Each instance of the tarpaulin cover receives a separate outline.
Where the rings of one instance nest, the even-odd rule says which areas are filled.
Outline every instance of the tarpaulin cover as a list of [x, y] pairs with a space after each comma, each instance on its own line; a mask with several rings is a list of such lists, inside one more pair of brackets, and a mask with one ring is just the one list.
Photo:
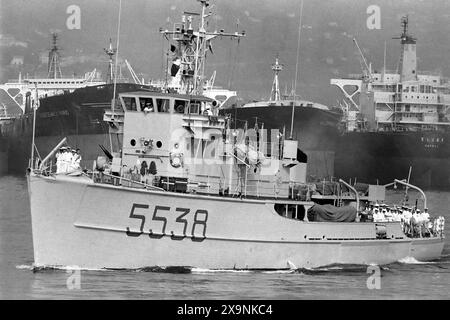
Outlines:
[[355, 207], [350, 206], [346, 206], [338, 207], [332, 205], [326, 204], [328, 205], [324, 205], [314, 204], [308, 211], [307, 215], [309, 221], [330, 222], [354, 222], [356, 218], [357, 211]]

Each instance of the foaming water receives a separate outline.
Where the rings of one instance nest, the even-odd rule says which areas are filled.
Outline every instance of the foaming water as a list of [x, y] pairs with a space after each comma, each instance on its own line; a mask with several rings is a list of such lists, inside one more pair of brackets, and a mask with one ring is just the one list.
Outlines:
[[34, 266], [32, 265], [18, 265], [15, 267], [19, 270], [28, 270], [32, 271], [34, 268]]
[[[75, 266], [61, 267], [36, 267], [33, 263], [33, 253], [29, 207], [25, 177], [0, 177], [0, 298], [9, 299], [180, 299], [371, 299], [448, 299], [450, 282], [450, 247], [446, 244], [442, 258], [432, 262], [422, 262], [410, 257], [386, 266], [380, 266], [381, 288], [370, 290], [367, 285], [369, 277], [375, 275], [367, 265], [333, 265], [310, 269], [298, 269], [293, 265], [287, 265], [288, 269], [272, 270], [223, 270], [185, 267], [149, 267], [134, 269], [79, 269]], [[450, 192], [427, 192], [431, 215], [444, 215], [450, 221], [448, 206]], [[79, 288], [71, 286], [74, 278], [79, 270]], [[391, 198], [403, 198], [403, 193], [392, 193]], [[448, 226], [445, 231], [448, 240], [450, 236]], [[410, 199], [414, 199], [414, 193], [410, 193]]]
[[408, 256], [408, 257], [403, 258], [398, 261], [399, 263], [406, 264], [433, 264], [438, 263], [435, 261], [431, 261], [427, 262], [423, 261], [418, 261], [416, 258]]

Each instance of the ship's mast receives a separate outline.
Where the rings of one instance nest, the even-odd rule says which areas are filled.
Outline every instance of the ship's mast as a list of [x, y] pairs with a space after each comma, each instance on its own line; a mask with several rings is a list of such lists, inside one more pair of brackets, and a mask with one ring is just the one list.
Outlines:
[[[210, 0], [197, 0], [201, 6], [201, 13], [184, 12], [181, 23], [174, 23], [174, 29], [170, 31], [160, 28], [160, 32], [168, 41], [170, 37], [177, 44], [171, 44], [169, 47], [172, 54], [172, 63], [170, 69], [170, 73], [172, 80], [169, 86], [176, 87], [180, 93], [202, 95], [205, 78], [204, 74], [207, 51], [212, 50], [211, 43], [213, 39], [219, 36], [226, 37], [239, 40], [241, 37], [245, 36], [245, 32], [225, 33], [223, 30], [211, 32], [207, 31], [208, 22], [207, 19], [212, 13], [205, 13], [210, 4]], [[198, 30], [196, 32], [193, 27], [193, 16], [199, 16]]]
[[52, 48], [51, 48], [49, 53], [48, 68], [48, 78], [62, 78], [62, 74], [60, 66], [59, 46], [58, 48], [57, 44], [58, 37], [57, 33], [53, 33], [52, 36]]
[[283, 65], [278, 63], [280, 62], [279, 61], [278, 56], [275, 61], [275, 64], [272, 65], [272, 69], [274, 72], [274, 78], [270, 97], [270, 101], [277, 101], [281, 100], [281, 98], [279, 86], [279, 81], [278, 76], [279, 72], [283, 70]]
[[114, 55], [116, 54], [117, 50], [118, 49], [113, 48], [112, 45], [112, 41], [110, 38], [110, 41], [109, 48], [104, 48], [104, 51], [109, 57], [108, 72], [107, 83], [112, 83], [115, 78], [114, 65]]

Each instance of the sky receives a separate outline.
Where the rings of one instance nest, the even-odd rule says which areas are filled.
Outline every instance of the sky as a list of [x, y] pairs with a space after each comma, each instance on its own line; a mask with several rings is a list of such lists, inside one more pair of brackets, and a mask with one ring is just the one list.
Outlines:
[[[386, 67], [393, 70], [397, 68], [400, 51], [399, 40], [391, 39], [401, 34], [400, 18], [408, 14], [410, 31], [417, 39], [418, 69], [440, 73], [445, 76], [450, 76], [450, 23], [450, 0], [303, 0], [302, 16], [300, 20], [301, 0], [211, 0], [210, 29], [223, 29], [230, 32], [245, 30], [247, 36], [238, 42], [227, 39], [217, 39], [213, 44], [213, 54], [208, 56], [207, 77], [216, 71], [216, 84], [237, 91], [246, 101], [267, 99], [270, 93], [273, 76], [271, 66], [277, 56], [284, 67], [280, 77], [281, 91], [291, 90], [295, 78], [299, 27], [301, 23], [297, 85], [296, 92], [303, 98], [327, 105], [335, 105], [341, 97], [338, 90], [330, 85], [330, 78], [360, 73], [361, 69], [357, 51], [352, 40], [355, 36], [365, 56], [375, 70], [382, 70], [384, 47], [386, 42]], [[119, 0], [0, 0], [0, 81], [17, 78], [19, 73], [31, 76], [46, 76], [47, 59], [51, 32], [59, 32], [62, 59], [62, 71], [65, 76], [81, 75], [96, 68], [105, 75], [107, 71], [107, 57], [103, 51], [111, 39], [116, 45], [119, 8]], [[147, 79], [159, 79], [165, 76], [163, 65], [163, 41], [158, 28], [172, 28], [174, 22], [179, 22], [183, 11], [199, 11], [197, 0], [122, 0], [119, 57], [129, 61], [138, 75]], [[79, 19], [72, 19], [79, 8]]]

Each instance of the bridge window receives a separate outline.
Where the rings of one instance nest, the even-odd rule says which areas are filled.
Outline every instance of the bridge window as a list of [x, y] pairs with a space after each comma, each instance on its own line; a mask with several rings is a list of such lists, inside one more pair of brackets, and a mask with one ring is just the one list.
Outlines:
[[185, 110], [187, 102], [186, 100], [175, 100], [175, 112], [178, 113], [182, 114], [186, 111]]
[[156, 99], [157, 107], [159, 113], [166, 113], [170, 112], [170, 100], [166, 99]]
[[201, 110], [201, 108], [200, 103], [191, 103], [189, 107], [189, 113], [192, 114], [200, 114]]
[[131, 111], [137, 111], [137, 107], [136, 102], [134, 97], [123, 97], [124, 105], [126, 109], [126, 110]]
[[141, 111], [148, 112], [154, 112], [153, 98], [139, 98], [140, 106], [141, 107]]

